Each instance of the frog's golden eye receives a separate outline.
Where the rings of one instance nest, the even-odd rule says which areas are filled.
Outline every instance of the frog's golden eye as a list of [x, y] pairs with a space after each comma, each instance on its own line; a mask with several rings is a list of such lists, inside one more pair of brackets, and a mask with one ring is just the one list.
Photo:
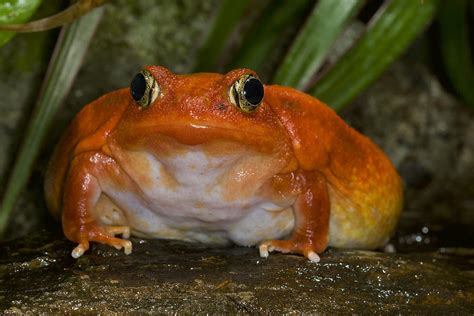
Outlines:
[[251, 74], [247, 74], [242, 76], [233, 83], [229, 90], [229, 95], [230, 101], [242, 111], [248, 113], [255, 111], [261, 103], [263, 99], [264, 95], [264, 87], [260, 80]]
[[132, 97], [138, 104], [142, 108], [146, 108], [152, 103], [153, 103], [160, 93], [160, 88], [154, 77], [148, 70], [143, 70], [136, 75], [133, 79], [130, 85], [130, 89]]

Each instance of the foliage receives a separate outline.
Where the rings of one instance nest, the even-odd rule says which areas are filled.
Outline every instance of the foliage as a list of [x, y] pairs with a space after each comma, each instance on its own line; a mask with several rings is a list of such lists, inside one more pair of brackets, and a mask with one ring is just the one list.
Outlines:
[[277, 84], [292, 86], [299, 89], [303, 89], [307, 87], [314, 75], [320, 68], [332, 45], [347, 23], [359, 10], [365, 2], [361, 0], [342, 0], [338, 1], [328, 0], [320, 0], [314, 8], [286, 56], [276, 74], [274, 80]]
[[39, 153], [40, 146], [44, 139], [54, 116], [70, 88], [82, 63], [82, 59], [87, 49], [102, 15], [103, 9], [98, 9], [69, 25], [63, 28], [50, 63], [33, 115], [31, 119], [9, 180], [2, 202], [0, 212], [0, 234], [4, 233], [8, 218], [21, 191], [24, 187], [31, 173], [32, 166]]
[[468, 18], [469, 12], [474, 13], [474, 2], [466, 0], [451, 0], [449, 1], [443, 1], [440, 9], [439, 20], [441, 43], [441, 51], [445, 68], [451, 83], [456, 91], [466, 102], [469, 106], [474, 107], [474, 67], [472, 51], [469, 41], [469, 23]]
[[349, 52], [345, 54], [320, 81], [316, 82], [308, 91], [338, 110], [345, 106], [373, 82], [398, 57], [433, 18], [438, 4], [438, 0], [415, 1], [393, 0], [384, 4], [384, 5], [373, 19], [364, 34]]
[[[27, 21], [31, 17], [42, 2], [41, 0], [30, 0], [26, 1], [18, 0], [0, 0], [0, 24], [21, 23]], [[7, 43], [14, 35], [16, 33], [8, 32], [0, 32], [0, 47]]]

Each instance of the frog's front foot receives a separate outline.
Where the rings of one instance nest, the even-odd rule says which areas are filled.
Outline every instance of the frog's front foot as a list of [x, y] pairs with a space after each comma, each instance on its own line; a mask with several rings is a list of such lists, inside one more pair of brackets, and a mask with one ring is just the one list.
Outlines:
[[95, 224], [90, 224], [83, 227], [80, 231], [79, 237], [75, 239], [78, 243], [71, 253], [72, 257], [76, 259], [83, 255], [85, 251], [89, 250], [89, 241], [97, 242], [111, 246], [112, 246], [119, 250], [123, 248], [126, 255], [131, 254], [132, 250], [132, 245], [131, 241], [115, 237], [115, 235], [121, 234], [123, 238], [129, 238], [130, 234], [130, 228], [127, 226], [99, 226]]
[[320, 261], [320, 258], [316, 251], [310, 244], [297, 242], [290, 240], [269, 240], [271, 241], [266, 241], [260, 244], [259, 248], [260, 256], [266, 258], [267, 258], [270, 252], [274, 251], [278, 251], [284, 253], [289, 253], [302, 254], [311, 261], [316, 263]]
[[326, 248], [328, 244], [329, 220], [329, 195], [325, 178], [320, 174], [314, 173], [302, 173], [296, 176], [304, 187], [304, 189], [298, 197], [294, 205], [295, 225], [293, 232], [288, 240], [271, 240], [262, 242], [259, 247], [260, 257], [268, 257], [270, 251], [278, 251], [284, 253], [290, 253], [301, 254], [313, 262], [319, 262], [320, 258], [318, 254], [322, 253]]

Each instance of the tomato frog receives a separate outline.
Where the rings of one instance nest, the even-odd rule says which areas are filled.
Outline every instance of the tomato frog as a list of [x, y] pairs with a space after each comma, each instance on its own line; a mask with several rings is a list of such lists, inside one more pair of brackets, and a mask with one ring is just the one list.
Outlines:
[[45, 191], [48, 208], [61, 221], [65, 236], [77, 244], [71, 255], [78, 259], [89, 247], [91, 242], [107, 244], [130, 254], [132, 249], [130, 234], [143, 238], [165, 238], [213, 244], [233, 244], [259, 247], [260, 256], [265, 257], [272, 251], [300, 254], [315, 262], [320, 260], [319, 256], [328, 246], [341, 248], [374, 249], [385, 245], [395, 228], [402, 206], [402, 186], [400, 178], [386, 155], [369, 139], [348, 126], [332, 109], [313, 97], [289, 87], [262, 84], [255, 72], [248, 69], [236, 69], [225, 74], [205, 73], [178, 75], [158, 66], [148, 66], [133, 78], [130, 87], [108, 93], [84, 107], [73, 120], [55, 149], [46, 176]]

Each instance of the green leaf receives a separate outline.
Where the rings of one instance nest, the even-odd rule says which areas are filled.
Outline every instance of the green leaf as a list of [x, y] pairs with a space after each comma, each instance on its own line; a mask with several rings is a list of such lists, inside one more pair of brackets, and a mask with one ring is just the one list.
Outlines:
[[0, 211], [0, 235], [3, 234], [7, 225], [9, 216], [21, 191], [24, 187], [30, 175], [33, 163], [38, 155], [40, 147], [51, 124], [54, 116], [63, 100], [67, 94], [80, 67], [84, 56], [103, 12], [103, 8], [99, 8], [63, 28], [52, 58], [32, 117], [28, 127], [7, 185]]
[[308, 0], [293, 0], [291, 1], [272, 1], [260, 18], [251, 29], [248, 36], [244, 38], [243, 45], [233, 62], [229, 68], [232, 69], [243, 67], [254, 69], [258, 72], [265, 61], [272, 52], [273, 49], [280, 38], [283, 31], [290, 25], [298, 21], [304, 13], [307, 8], [311, 5], [312, 1]]
[[278, 84], [290, 86], [300, 89], [304, 89], [309, 83], [312, 77], [320, 67], [327, 53], [334, 41], [348, 21], [362, 6], [366, 0], [320, 0], [314, 8], [311, 14], [275, 75], [274, 82]]
[[472, 107], [474, 107], [474, 67], [471, 48], [469, 40], [468, 4], [468, 0], [451, 0], [449, 1], [444, 1], [441, 6], [439, 12], [439, 18], [441, 41], [441, 52], [446, 71], [452, 85], [458, 94]]
[[[43, 0], [0, 0], [0, 24], [22, 23], [28, 20], [34, 13], [39, 6]], [[15, 34], [11, 32], [0, 32], [0, 47], [9, 41]]]
[[214, 69], [219, 57], [224, 49], [227, 39], [240, 20], [248, 6], [249, 0], [222, 0], [218, 12], [205, 42], [199, 51], [197, 59], [197, 63], [195, 67], [195, 71], [209, 71]]
[[386, 3], [373, 18], [367, 31], [350, 51], [349, 51], [308, 91], [313, 95], [319, 98], [335, 109], [340, 110], [373, 82], [408, 46], [415, 38], [432, 20], [438, 6], [439, 0], [393, 0]]

